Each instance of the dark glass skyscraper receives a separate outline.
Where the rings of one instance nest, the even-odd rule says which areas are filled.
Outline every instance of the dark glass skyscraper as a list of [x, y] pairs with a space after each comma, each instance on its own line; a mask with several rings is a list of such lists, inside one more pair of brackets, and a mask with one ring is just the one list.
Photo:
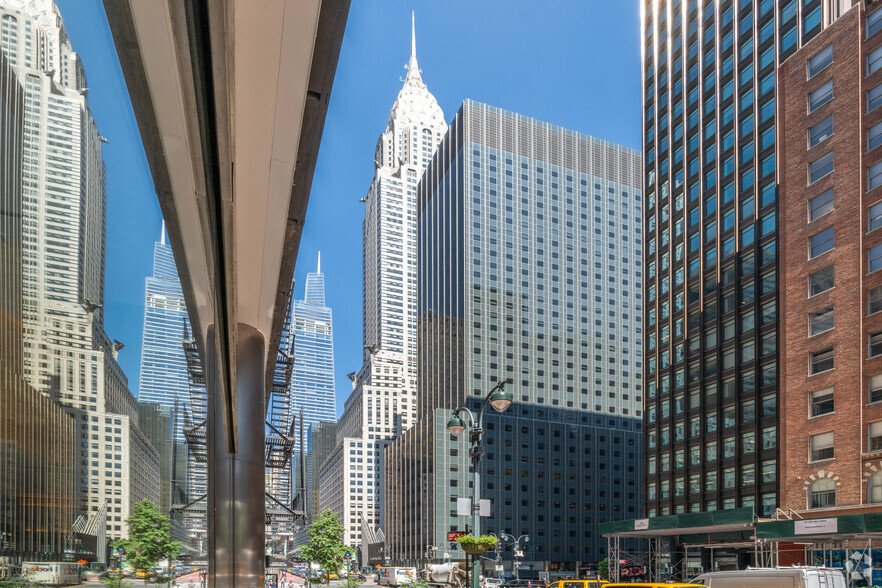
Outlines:
[[851, 0], [643, 0], [642, 7], [646, 250], [645, 375], [647, 391], [645, 407], [646, 517], [752, 506], [759, 515], [773, 515], [779, 502], [779, 397], [778, 292], [779, 270], [778, 138], [777, 67], [851, 5]]

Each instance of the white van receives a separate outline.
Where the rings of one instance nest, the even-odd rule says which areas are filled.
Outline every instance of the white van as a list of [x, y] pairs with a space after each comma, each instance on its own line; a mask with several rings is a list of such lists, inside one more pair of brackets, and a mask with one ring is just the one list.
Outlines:
[[789, 568], [748, 568], [748, 570], [711, 572], [703, 574], [694, 579], [693, 583], [706, 585], [710, 588], [846, 588], [846, 583], [841, 571], [836, 569], [815, 567], [793, 567]]

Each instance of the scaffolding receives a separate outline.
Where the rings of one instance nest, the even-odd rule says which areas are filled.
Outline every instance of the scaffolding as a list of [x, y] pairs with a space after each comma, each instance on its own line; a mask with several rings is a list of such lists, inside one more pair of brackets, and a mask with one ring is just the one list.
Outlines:
[[[635, 577], [622, 572], [642, 568], [644, 580], [650, 582], [687, 582], [704, 572], [732, 569], [818, 566], [838, 569], [844, 574], [848, 588], [882, 585], [882, 512], [845, 515], [823, 518], [804, 519], [800, 513], [779, 511], [773, 519], [758, 519], [751, 510], [743, 512], [719, 511], [605, 523], [601, 527], [601, 532], [607, 539], [611, 581], [626, 581]], [[645, 541], [645, 550], [629, 552], [621, 547], [625, 538]]]

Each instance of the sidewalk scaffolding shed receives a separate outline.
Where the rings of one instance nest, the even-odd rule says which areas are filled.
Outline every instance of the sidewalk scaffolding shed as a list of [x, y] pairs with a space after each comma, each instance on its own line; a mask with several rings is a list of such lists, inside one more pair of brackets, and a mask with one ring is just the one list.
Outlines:
[[757, 543], [774, 545], [772, 552], [778, 565], [814, 565], [838, 568], [842, 570], [850, 586], [869, 586], [882, 585], [882, 511], [820, 518], [765, 521], [758, 523], [756, 531]]
[[[751, 506], [736, 509], [662, 516], [644, 519], [637, 519], [607, 522], [599, 525], [600, 534], [607, 538], [610, 575], [614, 581], [621, 581], [622, 567], [644, 566], [646, 581], [684, 580], [714, 567], [714, 549], [724, 548], [735, 553], [726, 556], [727, 564], [734, 554], [734, 569], [745, 559], [744, 550], [754, 548], [752, 539], [756, 518]], [[627, 538], [646, 540], [646, 550], [637, 552], [628, 552], [622, 549], [621, 541]], [[690, 557], [689, 547], [700, 552], [698, 557]]]
[[[611, 579], [620, 582], [622, 567], [644, 566], [648, 581], [686, 581], [704, 572], [755, 567], [799, 566], [822, 566], [842, 569], [850, 587], [882, 585], [882, 512], [844, 515], [804, 519], [797, 513], [788, 514], [797, 518], [758, 519], [752, 507], [600, 523], [599, 531], [607, 539]], [[634, 553], [621, 550], [621, 540], [627, 538], [646, 540], [646, 550]]]

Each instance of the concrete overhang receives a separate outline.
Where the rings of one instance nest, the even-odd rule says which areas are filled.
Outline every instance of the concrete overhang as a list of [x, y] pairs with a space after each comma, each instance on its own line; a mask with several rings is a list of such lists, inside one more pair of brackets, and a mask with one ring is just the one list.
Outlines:
[[[236, 453], [237, 441], [235, 350], [239, 323], [253, 326], [267, 341], [266, 393], [268, 397], [319, 145], [351, 0], [103, 0], [178, 268], [198, 348], [206, 370], [215, 370], [224, 407], [224, 424], [228, 451]], [[205, 358], [210, 336], [217, 352], [213, 358]]]

